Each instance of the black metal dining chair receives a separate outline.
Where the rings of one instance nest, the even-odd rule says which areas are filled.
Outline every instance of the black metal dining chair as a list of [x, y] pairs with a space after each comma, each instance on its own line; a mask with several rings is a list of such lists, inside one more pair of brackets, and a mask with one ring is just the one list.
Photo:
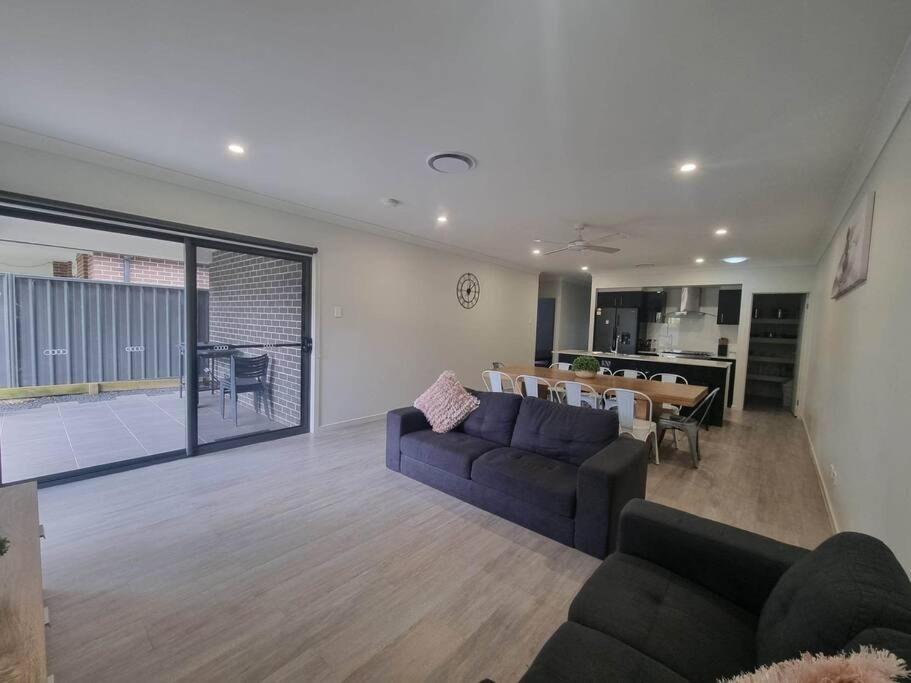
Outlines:
[[269, 358], [268, 353], [256, 356], [231, 356], [230, 361], [229, 375], [225, 377], [221, 390], [221, 415], [225, 419], [225, 395], [230, 395], [233, 403], [234, 421], [236, 427], [238, 423], [238, 396], [242, 393], [254, 393], [254, 405], [256, 412], [260, 412], [259, 406], [260, 400], [264, 400], [266, 404], [265, 414], [272, 422], [271, 391], [271, 386], [267, 381]]

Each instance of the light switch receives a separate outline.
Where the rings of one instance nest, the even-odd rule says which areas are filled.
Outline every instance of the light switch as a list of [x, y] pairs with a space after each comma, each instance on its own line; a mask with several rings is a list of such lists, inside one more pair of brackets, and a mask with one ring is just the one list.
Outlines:
[[333, 309], [333, 316], [336, 318], [342, 318], [343, 316], [343, 310], [341, 306], [334, 306]]

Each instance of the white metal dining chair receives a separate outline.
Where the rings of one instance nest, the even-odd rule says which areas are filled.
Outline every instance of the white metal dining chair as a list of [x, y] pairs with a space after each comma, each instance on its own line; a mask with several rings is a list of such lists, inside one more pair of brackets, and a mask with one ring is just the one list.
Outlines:
[[[654, 449], [655, 465], [660, 463], [658, 448], [657, 426], [653, 420], [653, 406], [651, 398], [643, 392], [624, 389], [612, 388], [605, 390], [603, 397], [605, 401], [612, 400], [617, 401], [617, 410], [619, 421], [620, 432], [628, 434], [639, 440], [652, 444]], [[642, 400], [647, 406], [646, 419], [636, 418], [636, 400]]]
[[502, 393], [515, 393], [515, 386], [511, 377], [505, 373], [495, 370], [484, 370], [481, 374], [487, 391]]
[[[688, 380], [683, 376], [672, 373], [655, 373], [649, 378], [653, 381], [658, 381], [670, 383], [675, 383], [688, 384]], [[678, 416], [681, 410], [681, 406], [668, 403], [662, 403], [661, 408], [662, 412], [668, 412]], [[677, 438], [677, 432], [675, 429], [673, 432], [674, 446], [676, 449], [678, 445]]]
[[569, 371], [571, 367], [571, 364], [566, 362], [559, 362], [550, 364], [550, 369], [556, 369], [564, 371]]
[[584, 406], [597, 409], [600, 404], [600, 396], [590, 385], [583, 383], [572, 381], [560, 381], [554, 385], [553, 390], [557, 397], [565, 404], [578, 407]]
[[609, 367], [604, 366], [600, 366], [597, 374], [602, 376], [607, 375], [612, 375], [612, 374]]
[[545, 379], [531, 375], [518, 375], [515, 380], [515, 393], [524, 396], [530, 396], [536, 398], [541, 398], [541, 389], [546, 387], [546, 400], [555, 400], [554, 386]]
[[647, 380], [648, 378], [647, 374], [643, 371], [628, 369], [622, 369], [614, 371], [613, 376], [620, 376], [628, 378], [637, 379], [642, 379]]

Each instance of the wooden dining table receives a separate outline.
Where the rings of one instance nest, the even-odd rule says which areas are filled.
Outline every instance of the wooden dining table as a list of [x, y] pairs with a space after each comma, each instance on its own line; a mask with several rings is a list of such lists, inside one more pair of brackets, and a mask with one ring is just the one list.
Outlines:
[[505, 373], [515, 382], [519, 375], [531, 375], [546, 380], [552, 385], [559, 381], [574, 381], [589, 385], [600, 394], [611, 388], [635, 390], [647, 395], [653, 402], [653, 414], [659, 414], [661, 405], [665, 403], [693, 408], [708, 394], [709, 389], [705, 386], [629, 378], [621, 376], [597, 375], [592, 378], [579, 378], [571, 371], [525, 365], [501, 367], [499, 371]]

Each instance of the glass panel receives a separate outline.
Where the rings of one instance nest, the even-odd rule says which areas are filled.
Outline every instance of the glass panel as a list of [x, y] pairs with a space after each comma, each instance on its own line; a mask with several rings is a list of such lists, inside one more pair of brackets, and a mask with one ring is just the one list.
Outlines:
[[197, 350], [199, 391], [198, 416], [198, 443], [211, 443], [246, 435], [302, 425], [301, 377], [302, 357], [302, 291], [303, 269], [301, 261], [273, 258], [241, 251], [197, 248], [197, 259], [200, 329], [205, 318], [205, 334], [201, 333]]
[[3, 484], [185, 449], [185, 410], [179, 384], [184, 336], [184, 244], [0, 216], [0, 472]]

